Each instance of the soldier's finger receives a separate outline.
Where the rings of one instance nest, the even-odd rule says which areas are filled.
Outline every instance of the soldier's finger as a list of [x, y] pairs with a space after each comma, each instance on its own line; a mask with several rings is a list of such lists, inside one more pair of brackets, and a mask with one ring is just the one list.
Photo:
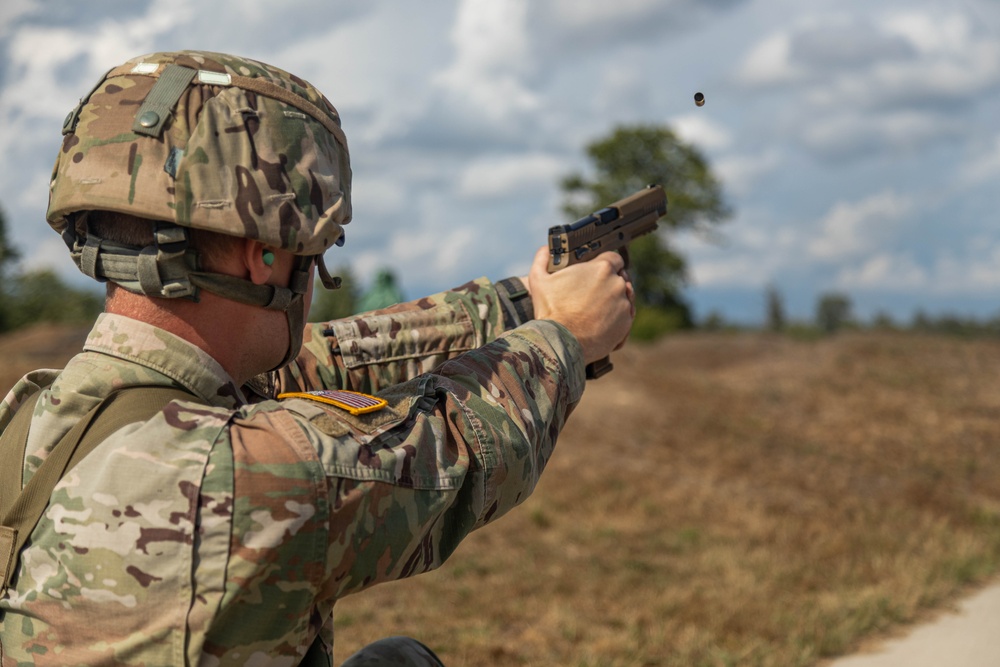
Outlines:
[[609, 263], [614, 273], [618, 273], [625, 269], [625, 262], [623, 257], [619, 253], [610, 251], [599, 254], [593, 261], [605, 261]]

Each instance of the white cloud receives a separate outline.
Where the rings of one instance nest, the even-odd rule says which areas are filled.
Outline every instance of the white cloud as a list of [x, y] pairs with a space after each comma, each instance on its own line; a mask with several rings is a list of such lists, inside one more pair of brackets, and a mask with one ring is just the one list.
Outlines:
[[456, 50], [454, 64], [433, 79], [457, 100], [468, 105], [494, 122], [506, 120], [511, 114], [534, 110], [539, 106], [538, 98], [524, 83], [523, 79], [532, 69], [530, 45], [526, 26], [527, 0], [461, 0], [451, 35]]
[[611, 3], [604, 0], [553, 0], [551, 9], [554, 19], [573, 30], [578, 30], [583, 27], [604, 26], [622, 20], [623, 17], [648, 15], [666, 4], [680, 4], [676, 1], [664, 0], [617, 0]]
[[715, 169], [727, 192], [736, 196], [743, 196], [751, 192], [755, 184], [766, 175], [780, 168], [782, 161], [779, 153], [775, 150], [769, 150], [760, 154], [752, 155], [727, 155], [715, 160]]
[[22, 263], [23, 268], [30, 271], [57, 267], [61, 270], [72, 274], [73, 278], [80, 276], [69, 258], [69, 252], [59, 235], [54, 232], [50, 231], [48, 237], [33, 246], [21, 249], [23, 254]]
[[760, 42], [750, 51], [737, 71], [738, 82], [754, 87], [788, 84], [803, 78], [804, 72], [791, 62], [791, 35], [785, 32], [779, 32], [771, 35]]
[[838, 203], [820, 223], [820, 235], [810, 242], [807, 249], [810, 256], [817, 259], [828, 261], [834, 261], [861, 254], [875, 247], [882, 238], [887, 227], [905, 216], [912, 206], [910, 200], [891, 191], [886, 191], [855, 203], [847, 202]]
[[1000, 244], [993, 243], [971, 248], [962, 256], [952, 252], [939, 256], [935, 262], [932, 288], [934, 292], [942, 294], [960, 294], [964, 293], [997, 294], [1000, 290]]
[[919, 262], [908, 252], [893, 253], [879, 250], [855, 266], [842, 268], [837, 275], [837, 285], [842, 288], [930, 295], [945, 297], [977, 295], [994, 295], [1000, 292], [1000, 244], [992, 238], [981, 237], [968, 240], [963, 248], [943, 251], [930, 260], [928, 267]]
[[556, 157], [541, 153], [512, 156], [493, 156], [479, 159], [469, 164], [463, 171], [458, 184], [458, 194], [464, 197], [482, 197], [521, 196], [527, 191], [547, 191], [556, 183], [559, 176], [569, 171], [569, 166]]
[[366, 218], [379, 218], [399, 213], [406, 205], [406, 185], [392, 178], [373, 175], [374, 176], [353, 180], [352, 201], [355, 212], [363, 211]]
[[690, 266], [690, 277], [694, 285], [706, 287], [719, 287], [736, 286], [743, 287], [766, 284], [772, 275], [772, 268], [760, 261], [759, 257], [743, 255], [729, 258], [698, 261]]
[[938, 139], [961, 137], [965, 130], [959, 118], [949, 119], [936, 113], [917, 110], [904, 110], [873, 115], [862, 114], [850, 109], [837, 109], [833, 113], [812, 115], [808, 118], [802, 117], [799, 135], [803, 145], [822, 157], [838, 160], [891, 152], [912, 154], [925, 145]]
[[6, 37], [11, 31], [12, 27], [16, 25], [17, 19], [23, 15], [29, 12], [36, 7], [36, 3], [32, 0], [4, 0], [0, 5], [0, 38]]
[[431, 277], [452, 276], [475, 264], [475, 259], [482, 250], [480, 237], [473, 228], [466, 226], [449, 229], [447, 234], [427, 233], [428, 230], [400, 230], [395, 233], [389, 243], [387, 256], [399, 263], [406, 274], [424, 278]]
[[959, 180], [963, 185], [972, 186], [994, 180], [1000, 179], [1000, 134], [994, 138], [992, 143], [987, 145], [961, 167]]
[[725, 239], [722, 244], [708, 244], [690, 235], [680, 236], [673, 240], [689, 261], [689, 270], [692, 283], [700, 287], [741, 288], [766, 285], [787, 270], [801, 268], [804, 257], [801, 249], [805, 242], [805, 231], [793, 226], [777, 222], [765, 208], [739, 212], [737, 219], [720, 231]]
[[894, 291], [913, 291], [925, 288], [929, 283], [928, 272], [908, 255], [894, 255], [882, 252], [869, 257], [858, 266], [845, 268], [839, 272], [836, 282], [839, 287], [845, 289], [872, 289]]
[[942, 17], [919, 11], [907, 11], [889, 15], [883, 23], [887, 31], [904, 37], [922, 52], [927, 54], [948, 53], [962, 53], [973, 37], [970, 22], [967, 16], [956, 14]]
[[697, 145], [702, 148], [710, 150], [716, 150], [728, 148], [732, 142], [732, 136], [726, 127], [709, 119], [703, 114], [687, 114], [670, 119], [670, 124], [681, 138], [686, 141]]
[[747, 89], [775, 96], [773, 88], [780, 87], [785, 111], [782, 121], [785, 136], [797, 137], [808, 151], [829, 159], [855, 159], [889, 151], [911, 151], [934, 143], [954, 140], [970, 132], [961, 119], [981, 99], [992, 97], [1000, 87], [1000, 40], [988, 30], [974, 24], [968, 7], [940, 7], [925, 2], [903, 13], [875, 4], [869, 12], [850, 11], [824, 16], [821, 10], [789, 16], [788, 24], [752, 45], [737, 72], [737, 81]]

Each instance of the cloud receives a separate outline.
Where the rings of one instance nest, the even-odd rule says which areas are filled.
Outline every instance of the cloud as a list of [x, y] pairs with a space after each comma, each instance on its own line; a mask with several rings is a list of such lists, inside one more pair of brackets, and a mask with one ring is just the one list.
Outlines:
[[755, 46], [746, 56], [736, 72], [736, 79], [740, 84], [749, 88], [763, 88], [794, 83], [805, 78], [807, 73], [804, 69], [792, 62], [791, 55], [792, 35], [783, 32], [770, 35]]
[[33, 0], [5, 0], [0, 6], [0, 39], [6, 38], [19, 24], [22, 17], [30, 13], [37, 8], [37, 3]]
[[907, 254], [894, 255], [886, 252], [880, 252], [864, 260], [859, 266], [841, 269], [835, 282], [841, 289], [861, 289], [883, 291], [914, 291], [926, 288], [930, 281], [928, 271]]
[[930, 283], [932, 291], [939, 294], [962, 294], [975, 293], [995, 295], [1000, 291], [1000, 244], [980, 238], [978, 243], [971, 243], [964, 254], [959, 255], [953, 252], [941, 255], [935, 259], [933, 277]]
[[827, 21], [806, 27], [787, 37], [787, 50], [783, 55], [804, 67], [820, 71], [827, 71], [863, 67], [875, 62], [892, 62], [910, 60], [916, 55], [917, 49], [904, 35], [891, 33], [864, 19], [853, 17], [844, 20]]
[[726, 155], [715, 161], [715, 170], [726, 189], [731, 195], [744, 196], [751, 192], [758, 181], [781, 167], [782, 159], [778, 151], [774, 149], [751, 155]]
[[488, 156], [472, 162], [464, 169], [458, 184], [458, 194], [464, 197], [475, 198], [488, 197], [523, 196], [526, 191], [549, 191], [557, 182], [559, 177], [568, 172], [570, 167], [562, 160], [549, 154], [536, 153], [510, 156]]
[[69, 259], [69, 253], [66, 246], [58, 235], [50, 230], [49, 234], [39, 242], [23, 250], [22, 268], [29, 271], [48, 269], [59, 266], [60, 274], [76, 281], [84, 275], [80, 273]]
[[514, 114], [533, 111], [539, 107], [539, 99], [522, 81], [531, 73], [533, 66], [529, 39], [526, 28], [527, 0], [461, 0], [456, 20], [450, 35], [455, 48], [455, 60], [448, 69], [434, 77], [434, 83], [441, 87], [455, 103], [468, 107], [495, 123], [507, 121]]
[[689, 30], [710, 18], [744, 4], [745, 0], [618, 0], [614, 3], [603, 0], [553, 0], [549, 2], [535, 2], [530, 4], [530, 23], [534, 26], [542, 49], [547, 54], [561, 54], [565, 57], [574, 57], [583, 52], [600, 52], [608, 47], [645, 42]]
[[975, 294], [995, 294], [1000, 288], [1000, 244], [980, 238], [977, 243], [971, 243], [962, 251], [949, 251], [934, 258], [925, 266], [920, 263], [908, 252], [893, 253], [887, 252], [877, 252], [855, 266], [843, 268], [838, 274], [836, 282], [839, 288], [877, 292], [889, 292], [931, 295], [942, 297]]
[[669, 122], [680, 138], [689, 143], [695, 144], [702, 148], [710, 150], [716, 150], [728, 148], [732, 143], [732, 134], [722, 125], [713, 121], [708, 117], [702, 114], [687, 114], [672, 118]]
[[866, 15], [844, 11], [825, 15], [819, 12], [795, 18], [750, 46], [734, 73], [735, 85], [753, 96], [785, 95], [780, 133], [796, 140], [802, 149], [823, 160], [856, 160], [876, 154], [904, 154], [939, 143], [959, 141], [969, 133], [956, 107], [974, 108], [976, 102], [1000, 92], [1000, 40], [979, 24], [965, 5], [944, 10], [929, 6], [905, 11], [879, 8]]
[[914, 110], [903, 110], [878, 114], [864, 114], [850, 109], [815, 115], [807, 120], [802, 118], [797, 134], [802, 146], [821, 159], [832, 161], [846, 161], [874, 155], [914, 154], [933, 142], [947, 140], [958, 140], [967, 134], [961, 119], [933, 112]]
[[736, 78], [741, 86], [751, 89], [795, 84], [805, 86], [804, 97], [816, 108], [840, 107], [873, 109], [909, 107], [915, 103], [940, 104], [1000, 86], [1000, 42], [985, 29], [973, 27], [972, 17], [960, 9], [942, 15], [916, 11], [901, 13], [881, 12], [865, 18], [850, 15], [813, 16], [772, 33], [751, 48], [736, 71]]
[[800, 269], [804, 258], [802, 248], [806, 240], [804, 231], [789, 224], [780, 222], [765, 207], [740, 211], [724, 233], [724, 241], [720, 244], [709, 244], [692, 235], [679, 236], [672, 240], [688, 260], [691, 283], [699, 287], [716, 288], [743, 288], [765, 285], [787, 271]]
[[820, 234], [808, 244], [807, 251], [810, 257], [826, 261], [835, 261], [861, 254], [871, 250], [885, 235], [887, 228], [905, 216], [912, 206], [911, 201], [907, 198], [890, 191], [886, 191], [855, 203], [845, 202], [838, 203], [820, 223]]
[[967, 162], [963, 163], [959, 173], [959, 180], [962, 185], [972, 186], [1000, 179], [1000, 135], [996, 135], [992, 142], [983, 147], [977, 147], [977, 151]]

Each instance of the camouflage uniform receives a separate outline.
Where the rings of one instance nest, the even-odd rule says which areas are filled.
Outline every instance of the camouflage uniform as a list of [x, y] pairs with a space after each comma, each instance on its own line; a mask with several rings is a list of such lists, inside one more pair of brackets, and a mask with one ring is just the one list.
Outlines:
[[[14, 589], [0, 601], [2, 665], [295, 665], [319, 633], [329, 651], [332, 646], [332, 608], [341, 595], [438, 567], [468, 532], [498, 517], [528, 497], [548, 459], [565, 418], [583, 391], [583, 367], [577, 342], [557, 323], [535, 320], [503, 334], [503, 318], [492, 286], [484, 279], [455, 290], [364, 317], [307, 327], [303, 352], [278, 380], [281, 389], [343, 388], [375, 391], [390, 402], [386, 409], [354, 417], [332, 406], [301, 399], [248, 401], [216, 362], [192, 345], [147, 324], [106, 313], [99, 318], [83, 351], [62, 371], [36, 371], [25, 376], [0, 405], [0, 426], [5, 426], [24, 398], [50, 382], [36, 409], [24, 469], [26, 482], [52, 443], [116, 384], [182, 384], [207, 404], [173, 402], [152, 420], [126, 427], [104, 442], [61, 481], [22, 558]], [[416, 374], [440, 363], [431, 374]]]
[[[332, 608], [340, 596], [437, 567], [468, 532], [507, 512], [530, 493], [585, 382], [580, 344], [560, 324], [514, 318], [495, 287], [483, 279], [445, 293], [354, 319], [304, 326], [304, 297], [312, 270], [328, 247], [343, 243], [343, 228], [351, 219], [350, 164], [338, 113], [311, 84], [271, 66], [226, 54], [181, 52], [140, 57], [110, 71], [66, 119], [63, 144], [55, 166], [47, 220], [65, 241], [82, 272], [148, 297], [197, 300], [200, 289], [246, 305], [286, 312], [289, 344], [281, 370], [242, 388], [204, 351], [148, 323], [112, 314], [101, 315], [84, 349], [63, 371], [39, 370], [24, 376], [0, 405], [0, 429], [5, 429], [25, 399], [38, 393], [23, 463], [22, 486], [33, 476], [59, 439], [118, 386], [180, 384], [195, 395], [113, 433], [62, 478], [21, 556], [12, 586], [0, 601], [0, 664], [13, 665], [291, 665], [332, 654]], [[206, 272], [188, 240], [190, 227], [252, 240], [298, 256], [287, 287]], [[153, 221], [155, 244], [139, 248], [99, 237], [86, 217], [95, 209]], [[301, 398], [277, 400], [278, 392], [342, 389], [379, 394], [388, 406], [357, 417], [330, 405]], [[369, 658], [432, 661], [433, 655], [415, 642], [390, 641], [373, 646]]]

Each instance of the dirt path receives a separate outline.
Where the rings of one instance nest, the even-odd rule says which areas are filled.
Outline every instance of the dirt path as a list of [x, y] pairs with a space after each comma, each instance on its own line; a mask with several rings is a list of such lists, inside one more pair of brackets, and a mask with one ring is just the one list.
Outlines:
[[961, 601], [955, 611], [946, 613], [929, 623], [917, 626], [906, 636], [888, 641], [871, 651], [833, 661], [826, 667], [940, 667], [946, 665], [966, 667], [997, 667], [1000, 663], [1000, 583], [996, 583]]

